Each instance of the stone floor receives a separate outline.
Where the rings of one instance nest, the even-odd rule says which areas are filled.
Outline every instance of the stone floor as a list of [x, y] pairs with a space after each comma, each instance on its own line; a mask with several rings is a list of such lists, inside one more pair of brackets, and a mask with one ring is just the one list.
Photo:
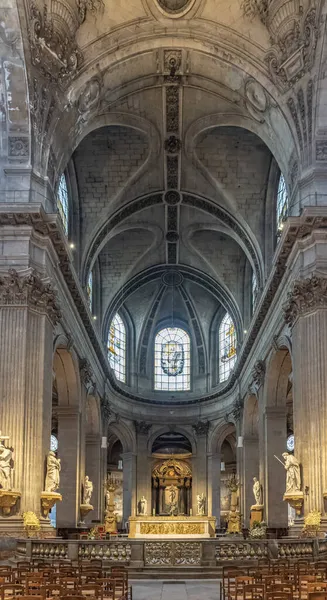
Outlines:
[[133, 600], [219, 600], [219, 580], [197, 580], [175, 581], [143, 580], [131, 582], [133, 590]]

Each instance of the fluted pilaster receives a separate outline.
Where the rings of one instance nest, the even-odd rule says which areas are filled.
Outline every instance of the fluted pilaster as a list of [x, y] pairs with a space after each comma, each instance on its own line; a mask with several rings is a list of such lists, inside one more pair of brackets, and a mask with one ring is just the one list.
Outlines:
[[[54, 292], [49, 284], [45, 282], [35, 273], [27, 271], [21, 273], [11, 270], [0, 276], [0, 340], [1, 350], [0, 373], [0, 419], [2, 432], [10, 437], [9, 443], [14, 447], [14, 471], [13, 482], [14, 488], [22, 492], [21, 511], [30, 510], [40, 515], [40, 496], [44, 483], [44, 462], [49, 446], [51, 428], [52, 372], [52, 353], [53, 325], [60, 315]], [[5, 527], [3, 520], [0, 527]]]

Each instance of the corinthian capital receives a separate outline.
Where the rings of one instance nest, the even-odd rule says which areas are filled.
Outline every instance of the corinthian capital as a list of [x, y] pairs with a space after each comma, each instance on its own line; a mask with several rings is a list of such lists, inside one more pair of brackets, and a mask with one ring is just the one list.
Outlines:
[[43, 280], [34, 272], [25, 273], [21, 274], [14, 269], [10, 269], [7, 273], [0, 275], [0, 307], [7, 306], [28, 306], [38, 312], [43, 313], [48, 315], [53, 324], [57, 323], [61, 317], [60, 309], [58, 303], [56, 293], [51, 284]]
[[314, 311], [319, 308], [327, 308], [327, 278], [313, 276], [313, 277], [301, 280], [296, 280], [293, 284], [293, 288], [288, 294], [287, 301], [283, 307], [285, 322], [291, 326], [293, 326], [298, 317]]

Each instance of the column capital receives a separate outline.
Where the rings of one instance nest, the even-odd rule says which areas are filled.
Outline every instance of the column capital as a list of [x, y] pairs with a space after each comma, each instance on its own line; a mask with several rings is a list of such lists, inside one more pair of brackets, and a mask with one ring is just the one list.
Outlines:
[[54, 325], [60, 320], [61, 315], [56, 292], [48, 281], [40, 277], [36, 271], [30, 269], [19, 272], [14, 269], [9, 269], [7, 272], [0, 274], [0, 307], [8, 307], [12, 306], [21, 307], [26, 306], [36, 311], [47, 315]]
[[327, 309], [327, 278], [314, 275], [310, 278], [294, 281], [292, 288], [288, 294], [286, 302], [283, 307], [285, 322], [292, 327], [299, 317], [311, 313], [318, 309]]

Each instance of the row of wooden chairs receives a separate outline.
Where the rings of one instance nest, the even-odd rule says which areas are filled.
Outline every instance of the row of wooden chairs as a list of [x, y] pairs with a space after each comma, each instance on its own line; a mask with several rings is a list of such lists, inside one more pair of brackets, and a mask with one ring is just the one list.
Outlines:
[[[327, 561], [312, 562], [303, 560], [291, 563], [290, 561], [277, 561], [263, 562], [252, 565], [233, 568], [223, 567], [223, 577], [221, 587], [221, 597], [225, 600], [278, 600], [311, 600], [312, 594], [320, 594], [323, 600], [327, 600], [323, 596], [327, 591]], [[312, 600], [317, 600], [319, 596], [312, 598]]]

